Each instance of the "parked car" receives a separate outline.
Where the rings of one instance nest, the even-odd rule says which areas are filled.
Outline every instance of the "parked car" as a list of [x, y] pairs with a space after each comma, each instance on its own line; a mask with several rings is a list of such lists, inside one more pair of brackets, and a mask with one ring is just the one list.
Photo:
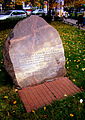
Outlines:
[[42, 16], [44, 13], [43, 9], [37, 9], [33, 11], [32, 12], [33, 15], [37, 15]]
[[3, 14], [0, 15], [0, 30], [10, 28], [12, 28], [16, 25], [18, 21], [23, 19], [27, 17], [27, 13], [23, 10], [9, 10]]
[[23, 10], [8, 10], [8, 11], [1, 15], [0, 16], [0, 21], [7, 20], [7, 19], [14, 20], [21, 19], [27, 17], [27, 15], [25, 11]]

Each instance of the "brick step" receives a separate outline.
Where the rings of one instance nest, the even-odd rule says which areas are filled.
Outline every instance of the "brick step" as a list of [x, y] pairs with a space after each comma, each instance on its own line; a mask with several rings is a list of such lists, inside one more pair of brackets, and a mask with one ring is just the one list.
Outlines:
[[74, 84], [66, 77], [61, 77], [54, 79], [54, 81], [46, 82], [45, 82], [42, 84], [37, 85], [35, 86], [23, 88], [23, 89], [18, 91], [20, 97], [22, 101], [23, 102], [27, 112], [31, 112], [33, 110], [37, 110], [39, 108], [52, 103], [52, 101], [59, 100], [65, 98], [66, 96], [70, 96], [75, 94], [79, 92], [81, 92], [80, 88], [79, 88]]

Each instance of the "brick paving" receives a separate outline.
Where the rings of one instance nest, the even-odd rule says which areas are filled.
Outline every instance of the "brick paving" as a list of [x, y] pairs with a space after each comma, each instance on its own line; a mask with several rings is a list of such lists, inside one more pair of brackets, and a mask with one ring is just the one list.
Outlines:
[[27, 112], [31, 112], [33, 110], [37, 110], [39, 108], [52, 103], [52, 101], [59, 100], [64, 98], [68, 96], [74, 95], [76, 93], [81, 92], [80, 88], [79, 88], [74, 84], [66, 77], [61, 77], [54, 79], [54, 81], [46, 82], [45, 82], [42, 84], [37, 85], [35, 86], [23, 88], [23, 89], [18, 91], [20, 97], [24, 105]]

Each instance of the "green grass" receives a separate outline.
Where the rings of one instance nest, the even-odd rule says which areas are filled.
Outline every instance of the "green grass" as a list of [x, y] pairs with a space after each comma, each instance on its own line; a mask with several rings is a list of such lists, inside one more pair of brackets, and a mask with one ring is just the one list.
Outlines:
[[[68, 97], [62, 100], [53, 102], [51, 105], [46, 106], [46, 108], [43, 107], [36, 111], [34, 111], [30, 113], [26, 113], [26, 112], [20, 99], [19, 98], [18, 94], [15, 90], [14, 86], [10, 77], [9, 77], [4, 69], [3, 64], [3, 58], [2, 54], [3, 44], [8, 35], [11, 30], [9, 29], [1, 31], [0, 32], [0, 120], [41, 120], [84, 120], [85, 118], [85, 92], [82, 92], [77, 94], [73, 96]], [[71, 80], [79, 87], [85, 89], [85, 49], [85, 31], [77, 29], [78, 28], [68, 25], [64, 24], [60, 22], [52, 22], [51, 25], [57, 29], [60, 34], [64, 46], [66, 61], [66, 66], [67, 72], [66, 76]], [[80, 103], [80, 99], [83, 99], [83, 103]]]

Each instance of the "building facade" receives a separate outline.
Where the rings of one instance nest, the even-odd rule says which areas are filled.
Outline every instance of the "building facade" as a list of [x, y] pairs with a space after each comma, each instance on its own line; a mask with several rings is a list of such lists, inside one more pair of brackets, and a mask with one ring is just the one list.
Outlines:
[[64, 0], [56, 0], [57, 4], [56, 11], [58, 16], [61, 17], [63, 16], [64, 8]]

